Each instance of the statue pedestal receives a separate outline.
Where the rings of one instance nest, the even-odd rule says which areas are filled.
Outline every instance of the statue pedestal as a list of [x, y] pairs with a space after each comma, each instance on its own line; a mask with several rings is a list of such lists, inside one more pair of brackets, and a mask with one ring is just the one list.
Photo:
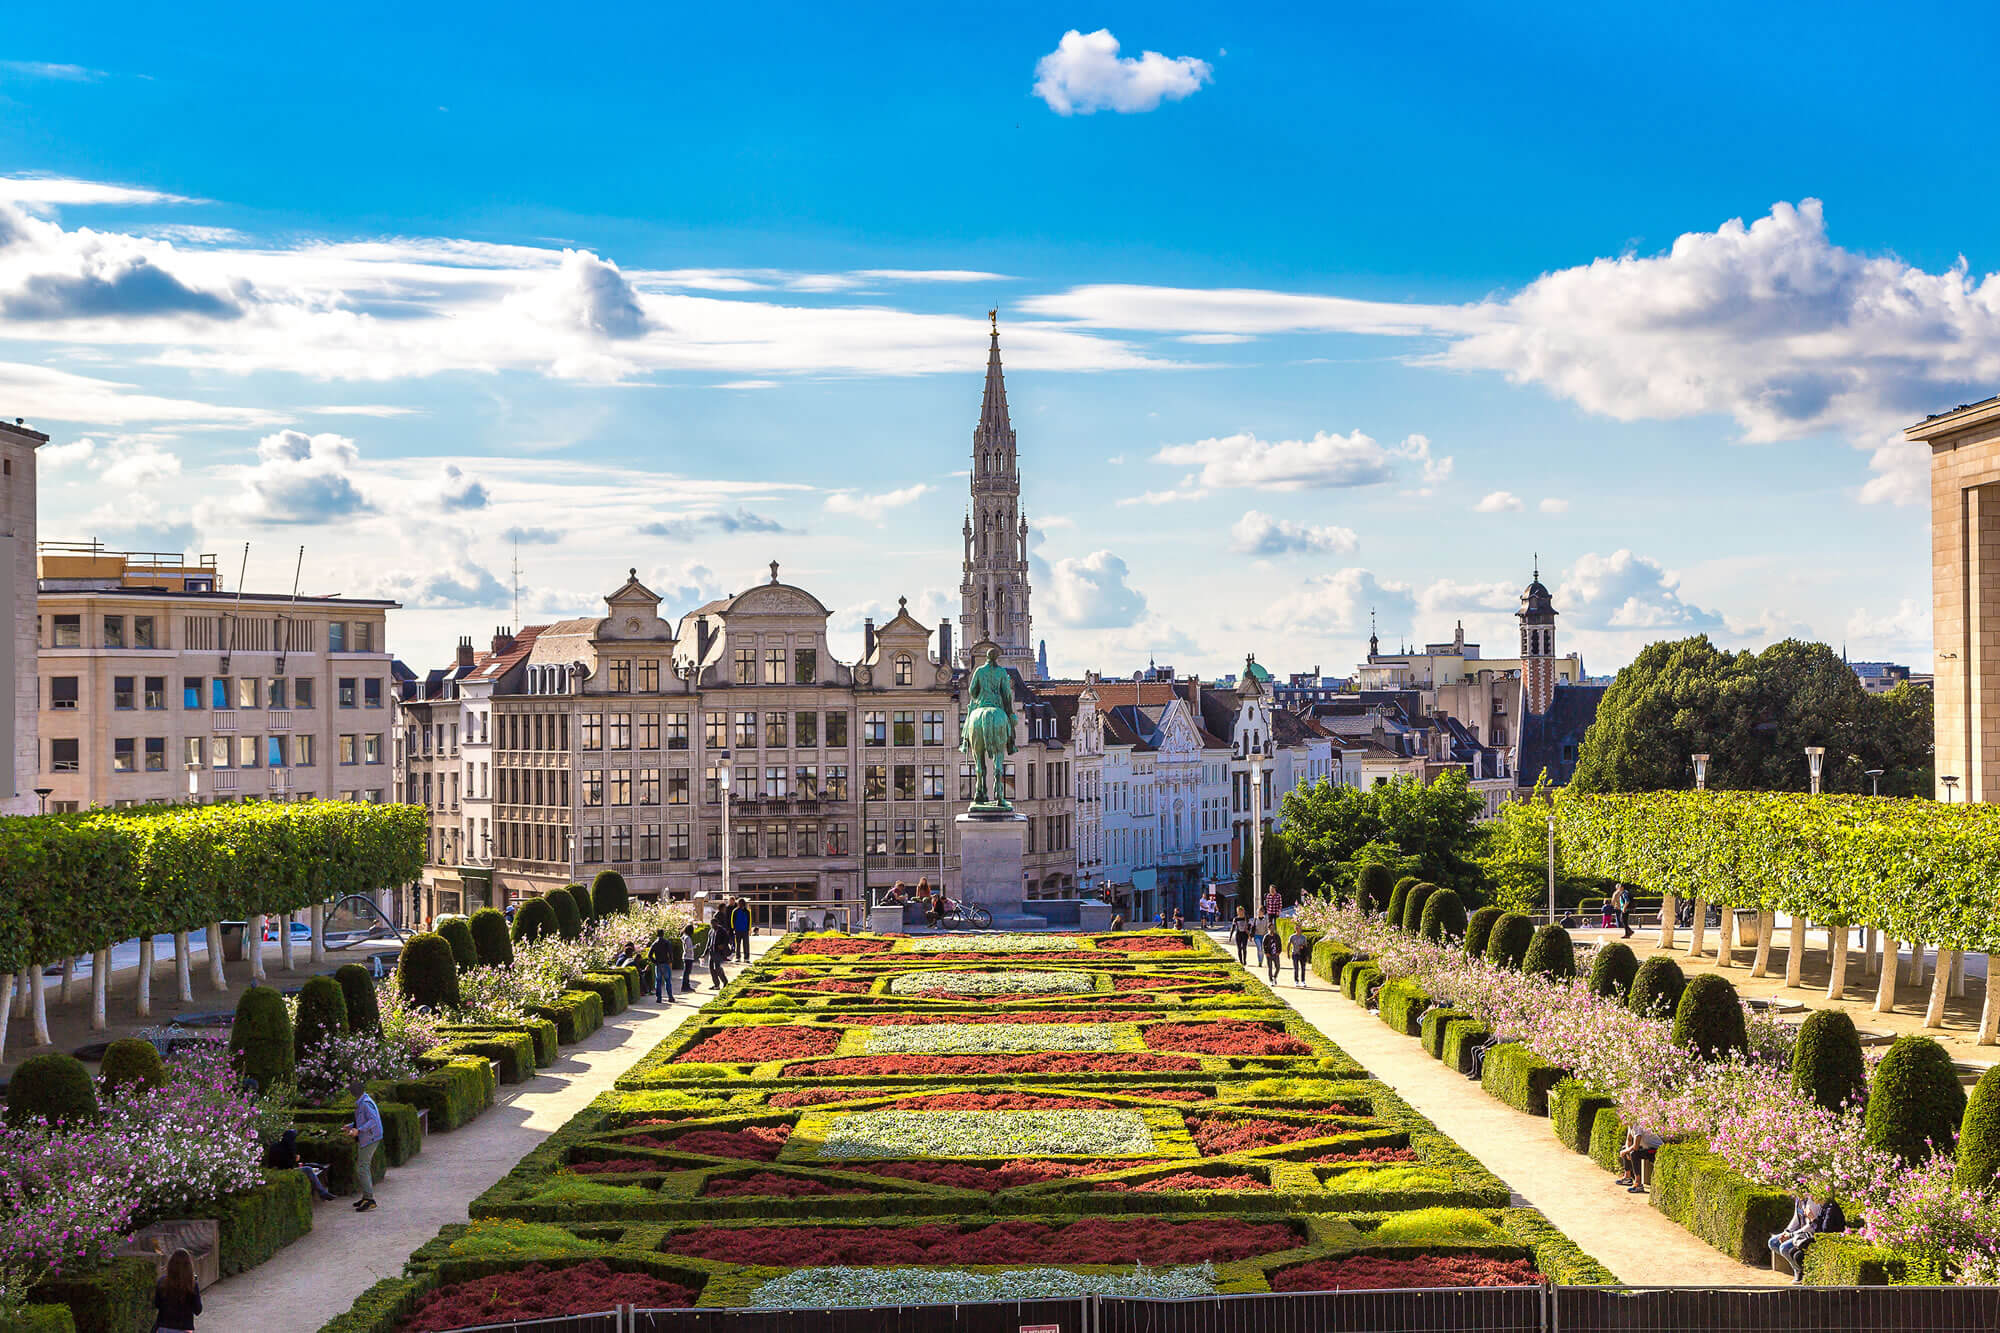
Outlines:
[[997, 929], [1045, 928], [1045, 920], [1023, 913], [1023, 872], [1027, 817], [1010, 812], [991, 814], [960, 814], [956, 820], [960, 844], [961, 897], [990, 911]]

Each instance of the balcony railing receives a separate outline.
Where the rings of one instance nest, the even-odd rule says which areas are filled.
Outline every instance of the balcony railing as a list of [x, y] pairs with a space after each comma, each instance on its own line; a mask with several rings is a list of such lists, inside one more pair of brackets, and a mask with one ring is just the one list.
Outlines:
[[288, 710], [271, 710], [266, 713], [266, 725], [269, 730], [278, 731], [289, 731], [292, 726], [292, 713]]

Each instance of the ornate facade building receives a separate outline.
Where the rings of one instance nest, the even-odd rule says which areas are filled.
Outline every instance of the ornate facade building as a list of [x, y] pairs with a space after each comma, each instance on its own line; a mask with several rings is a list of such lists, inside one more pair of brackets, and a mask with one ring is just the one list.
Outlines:
[[1001, 664], [1032, 680], [1041, 674], [1032, 639], [1027, 521], [1020, 508], [1020, 483], [1015, 434], [1010, 422], [997, 333], [997, 312], [988, 312], [994, 321], [980, 419], [973, 436], [969, 508], [963, 531], [964, 546], [961, 625], [965, 639], [963, 665], [969, 670], [983, 661], [987, 646], [999, 648]]

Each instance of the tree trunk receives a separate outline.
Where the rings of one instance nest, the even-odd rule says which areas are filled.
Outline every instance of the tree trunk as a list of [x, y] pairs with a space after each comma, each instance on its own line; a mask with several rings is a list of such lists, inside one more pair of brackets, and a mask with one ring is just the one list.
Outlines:
[[30, 988], [29, 979], [34, 973], [29, 970], [24, 970], [20, 974], [13, 1001], [14, 1017], [24, 1019], [28, 1016], [30, 1005]]
[[[1788, 989], [1801, 986], [1803, 959], [1806, 948], [1807, 924], [1803, 916], [1794, 914], [1790, 924], [1790, 938], [1785, 973], [1785, 984]], [[1771, 925], [1775, 928], [1774, 917]]]
[[1707, 902], [1697, 896], [1694, 906], [1694, 916], [1686, 956], [1691, 959], [1699, 959], [1703, 952], [1706, 923]]
[[11, 973], [0, 979], [0, 1062], [4, 1062], [8, 1032], [17, 986], [17, 975]]
[[1848, 929], [1844, 926], [1830, 927], [1830, 952], [1829, 980], [1826, 994], [1828, 999], [1836, 1001], [1844, 998], [1848, 960]]
[[1737, 943], [1737, 930], [1738, 920], [1735, 909], [1724, 906], [1722, 913], [1722, 918], [1718, 934], [1717, 955], [1717, 964], [1719, 968], [1733, 967], [1735, 963], [1735, 947]]
[[153, 935], [149, 934], [142, 937], [140, 942], [135, 1011], [136, 1015], [143, 1018], [151, 1016], [151, 983], [155, 948]]
[[1911, 986], [1923, 986], [1927, 976], [1926, 957], [1926, 944], [1921, 941], [1911, 941], [1911, 956], [1907, 980]]
[[72, 1000], [77, 971], [77, 957], [65, 958], [63, 963], [59, 999], [60, 1003], [67, 1004]]
[[110, 964], [110, 949], [99, 949], [92, 957], [91, 1007], [90, 1030], [95, 1031], [104, 1031], [108, 1024], [107, 1005]]
[[1775, 913], [1770, 910], [1760, 911], [1758, 919], [1759, 936], [1750, 976], [1754, 978], [1761, 978], [1767, 975], [1769, 967], [1772, 938], [1775, 932]]
[[287, 972], [294, 971], [295, 951], [291, 930], [295, 913], [287, 912], [279, 915], [278, 922], [280, 933], [280, 960], [282, 969]]
[[227, 993], [228, 987], [223, 950], [223, 937], [220, 923], [210, 923], [206, 928], [206, 951], [208, 960], [211, 986], [219, 993]]
[[193, 998], [191, 975], [191, 953], [188, 931], [174, 932], [174, 940], [177, 999], [183, 1003], [191, 1002]]
[[1967, 954], [1963, 951], [1956, 951], [1954, 955], [1953, 965], [1950, 971], [1949, 994], [1950, 998], [1959, 999], [1965, 998], [1967, 994]]
[[1885, 933], [1882, 937], [1883, 956], [1877, 995], [1873, 1010], [1878, 1013], [1894, 1013], [1899, 968], [1897, 956], [1896, 942]]
[[1678, 906], [1678, 896], [1671, 893], [1663, 895], [1661, 908], [1659, 949], [1663, 951], [1671, 951], [1675, 946], [1675, 918]]
[[267, 975], [264, 963], [263, 940], [266, 918], [262, 913], [250, 915], [245, 927], [245, 948], [250, 967], [250, 977], [253, 983], [267, 980]]
[[46, 979], [41, 965], [37, 964], [28, 971], [33, 983], [30, 1010], [34, 1043], [37, 1047], [51, 1045], [47, 1014]]
[[1985, 995], [1977, 1044], [1990, 1046], [2000, 1043], [2000, 994], [1996, 994], [1995, 977], [1995, 955], [1990, 953], [1986, 955], [1986, 978]]
[[326, 915], [324, 904], [315, 904], [309, 910], [309, 923], [311, 932], [310, 961], [316, 964], [326, 961], [325, 920]]
[[1958, 951], [1940, 948], [1934, 979], [1924, 1024], [1925, 1028], [1942, 1028], [1950, 979]]
[[1877, 933], [1874, 928], [1869, 927], [1862, 930], [1863, 960], [1864, 975], [1873, 975], [1876, 967], [1877, 949]]

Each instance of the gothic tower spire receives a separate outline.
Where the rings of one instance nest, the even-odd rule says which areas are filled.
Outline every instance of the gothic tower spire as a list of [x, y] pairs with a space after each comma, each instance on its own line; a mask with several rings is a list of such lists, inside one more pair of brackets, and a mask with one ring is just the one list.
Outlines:
[[1013, 667], [1029, 678], [1036, 677], [1028, 574], [1028, 527], [1019, 505], [1020, 482], [1015, 437], [1008, 411], [995, 310], [989, 310], [991, 342], [979, 420], [973, 435], [968, 540], [961, 586], [964, 666], [974, 666], [983, 656], [983, 643], [999, 647], [1001, 664]]

